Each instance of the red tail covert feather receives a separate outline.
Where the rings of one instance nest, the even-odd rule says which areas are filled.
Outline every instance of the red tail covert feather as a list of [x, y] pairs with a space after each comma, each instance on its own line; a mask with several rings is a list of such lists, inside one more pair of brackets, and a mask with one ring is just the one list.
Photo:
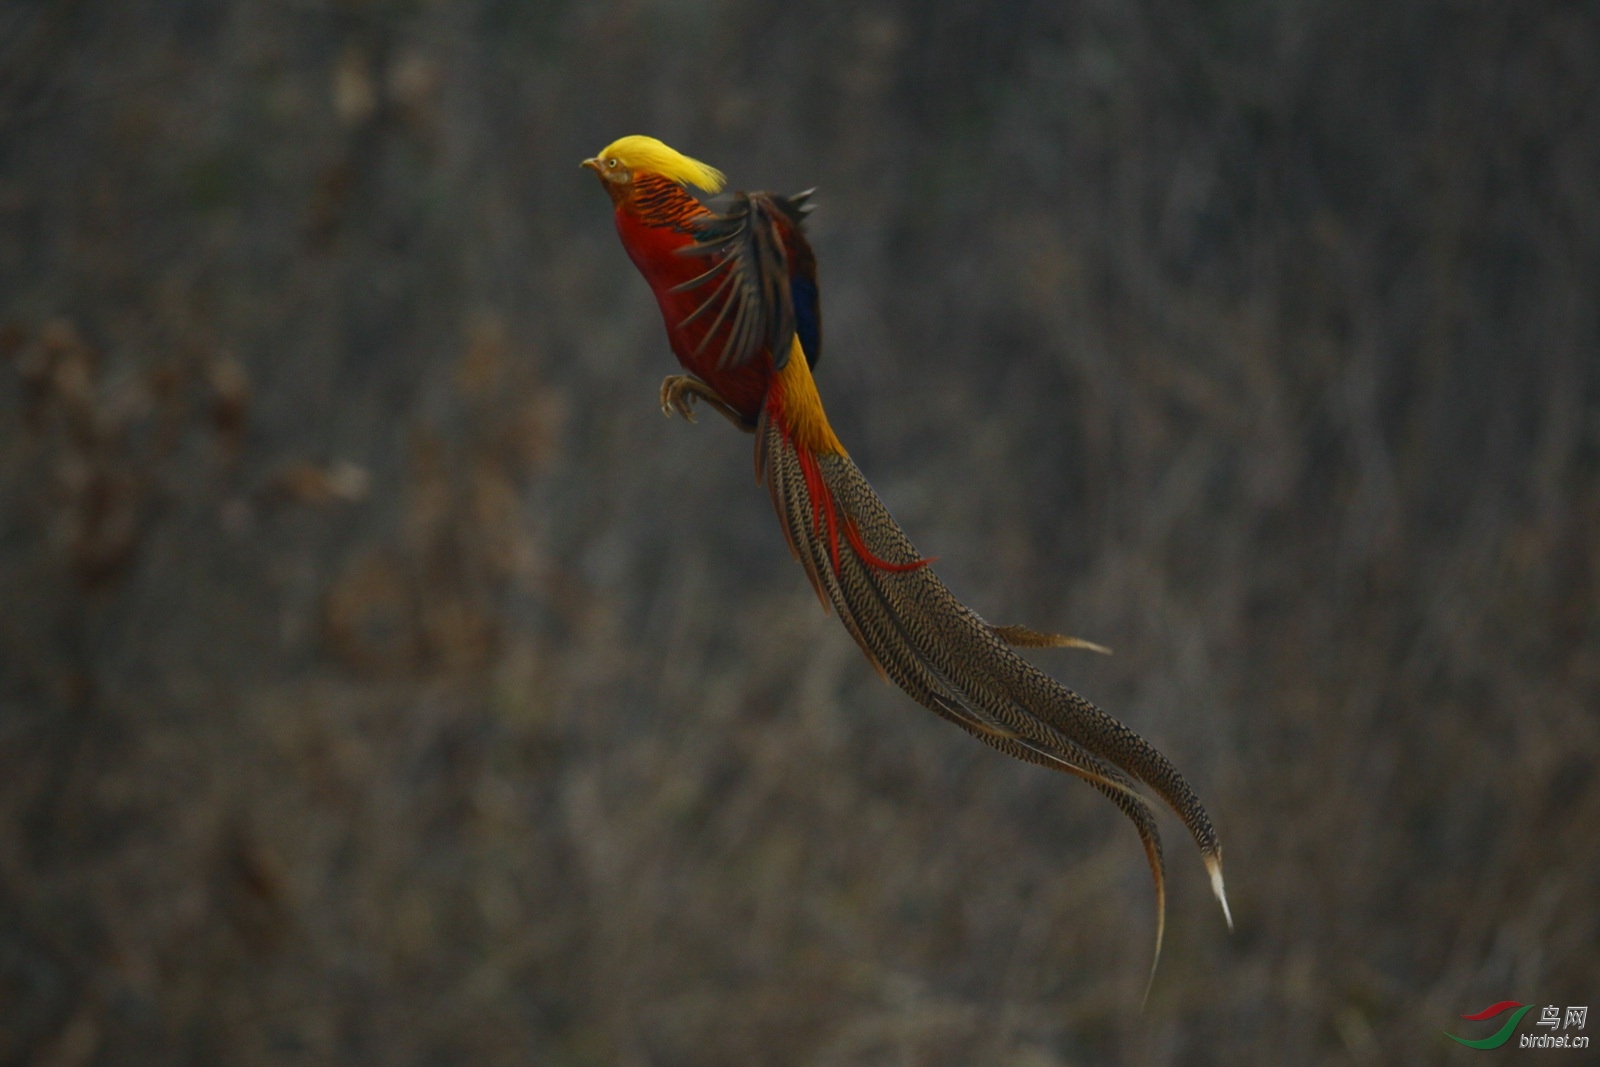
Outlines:
[[769, 404], [785, 440], [794, 445], [813, 508], [813, 530], [821, 536], [825, 522], [827, 542], [835, 575], [840, 574], [839, 535], [841, 527], [846, 541], [859, 558], [876, 569], [892, 573], [905, 573], [921, 569], [934, 561], [937, 557], [924, 557], [904, 563], [895, 563], [881, 559], [865, 543], [853, 519], [846, 514], [840, 522], [836, 498], [827, 484], [814, 454], [802, 444], [795, 444], [780, 404]]

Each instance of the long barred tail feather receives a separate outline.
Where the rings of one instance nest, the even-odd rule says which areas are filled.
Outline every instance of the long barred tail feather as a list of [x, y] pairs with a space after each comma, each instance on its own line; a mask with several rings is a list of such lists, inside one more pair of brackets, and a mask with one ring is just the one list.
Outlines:
[[847, 454], [807, 453], [786, 430], [781, 409], [765, 411], [757, 428], [757, 470], [767, 486], [785, 537], [825, 607], [831, 606], [872, 664], [920, 703], [1008, 755], [1078, 776], [1103, 793], [1133, 822], [1144, 847], [1155, 888], [1157, 919], [1152, 981], [1164, 931], [1165, 885], [1162, 847], [1152, 808], [1135, 783], [1146, 785], [1178, 814], [1201, 851], [1226, 916], [1227, 906], [1221, 887], [1221, 852], [1214, 829], [1198, 797], [1170, 761], [1135, 732], [1021, 658], [1009, 645], [1080, 643], [1015, 627], [994, 628], [954, 597], [919, 554]]

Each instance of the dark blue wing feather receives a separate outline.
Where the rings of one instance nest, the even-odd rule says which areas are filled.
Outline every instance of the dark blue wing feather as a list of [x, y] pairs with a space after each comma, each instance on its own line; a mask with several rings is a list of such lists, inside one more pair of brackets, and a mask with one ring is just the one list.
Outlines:
[[795, 317], [795, 329], [810, 366], [814, 368], [820, 360], [821, 338], [821, 324], [819, 291], [814, 273], [807, 275], [791, 273], [791, 291]]

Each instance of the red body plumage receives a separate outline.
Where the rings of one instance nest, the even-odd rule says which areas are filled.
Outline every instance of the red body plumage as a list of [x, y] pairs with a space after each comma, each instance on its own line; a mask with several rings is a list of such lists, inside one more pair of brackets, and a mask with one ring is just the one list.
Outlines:
[[684, 254], [695, 241], [692, 221], [712, 216], [710, 211], [675, 182], [655, 175], [640, 175], [629, 185], [625, 195], [614, 196], [616, 228], [625, 250], [647, 282], [660, 307], [673, 353], [685, 369], [715, 390], [742, 415], [753, 422], [760, 412], [774, 372], [771, 354], [764, 351], [746, 363], [730, 367], [718, 366], [719, 347], [712, 336], [716, 321], [712, 315], [694, 316], [707, 297], [702, 290], [680, 288], [705, 272], [710, 264], [705, 258]]

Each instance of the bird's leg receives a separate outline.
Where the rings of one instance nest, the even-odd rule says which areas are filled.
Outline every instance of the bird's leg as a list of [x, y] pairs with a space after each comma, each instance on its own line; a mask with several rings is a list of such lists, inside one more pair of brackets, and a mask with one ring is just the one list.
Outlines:
[[711, 387], [698, 379], [684, 375], [669, 375], [663, 379], [660, 391], [660, 402], [663, 413], [670, 416], [674, 411], [692, 424], [697, 421], [692, 412], [693, 403], [697, 399], [703, 401], [743, 432], [754, 433], [756, 423], [748, 420], [729, 404]]

